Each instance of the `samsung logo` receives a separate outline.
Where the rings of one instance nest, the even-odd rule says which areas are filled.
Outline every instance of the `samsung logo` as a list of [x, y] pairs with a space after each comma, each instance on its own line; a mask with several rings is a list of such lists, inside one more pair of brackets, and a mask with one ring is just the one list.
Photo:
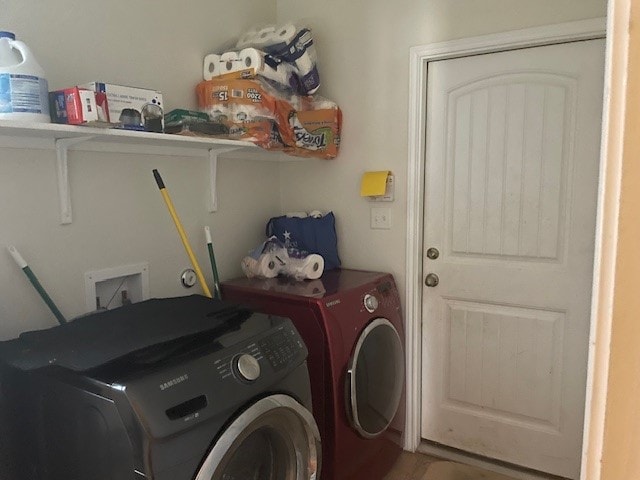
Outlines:
[[178, 384], [188, 380], [188, 374], [185, 374], [178, 377], [172, 379], [159, 385], [160, 390], [163, 391]]
[[336, 305], [341, 303], [341, 300], [339, 299], [332, 301], [325, 304], [327, 308], [329, 308]]

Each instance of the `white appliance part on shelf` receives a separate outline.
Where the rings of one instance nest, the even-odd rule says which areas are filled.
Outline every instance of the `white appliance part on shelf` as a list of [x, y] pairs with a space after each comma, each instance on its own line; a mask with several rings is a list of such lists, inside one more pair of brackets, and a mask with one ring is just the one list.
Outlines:
[[0, 35], [0, 119], [50, 123], [48, 96], [48, 84], [43, 70], [26, 44], [16, 40], [14, 33], [2, 31]]

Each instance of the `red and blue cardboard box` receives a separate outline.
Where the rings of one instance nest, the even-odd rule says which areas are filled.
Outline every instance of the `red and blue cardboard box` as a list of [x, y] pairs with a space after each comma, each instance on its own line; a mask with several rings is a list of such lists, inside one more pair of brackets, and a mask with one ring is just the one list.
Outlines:
[[52, 121], [56, 123], [76, 125], [80, 125], [84, 124], [98, 126], [109, 126], [109, 112], [106, 94], [101, 92], [97, 92], [90, 90], [77, 87], [70, 88], [49, 92], [50, 113]]

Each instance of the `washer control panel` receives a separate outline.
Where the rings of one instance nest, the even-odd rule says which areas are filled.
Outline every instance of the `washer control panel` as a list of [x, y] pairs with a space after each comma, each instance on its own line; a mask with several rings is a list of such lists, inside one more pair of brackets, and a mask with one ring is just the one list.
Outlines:
[[241, 380], [250, 382], [255, 380], [259, 377], [261, 372], [260, 363], [264, 358], [257, 344], [252, 342], [241, 351], [216, 359], [213, 365], [222, 379], [233, 377]]
[[257, 339], [243, 348], [215, 360], [214, 365], [221, 379], [233, 378], [242, 383], [251, 383], [259, 379], [263, 373], [268, 372], [268, 364], [275, 371], [281, 370], [298, 361], [301, 356], [306, 353], [306, 348], [294, 327], [290, 324], [285, 324], [277, 327], [266, 336]]
[[263, 339], [259, 342], [259, 346], [264, 356], [276, 371], [284, 367], [297, 357], [304, 346], [297, 332], [291, 328], [285, 328], [283, 327], [273, 334]]
[[234, 369], [241, 378], [247, 381], [255, 381], [260, 375], [260, 366], [258, 360], [254, 356], [250, 354], [245, 353], [240, 355], [234, 359]]

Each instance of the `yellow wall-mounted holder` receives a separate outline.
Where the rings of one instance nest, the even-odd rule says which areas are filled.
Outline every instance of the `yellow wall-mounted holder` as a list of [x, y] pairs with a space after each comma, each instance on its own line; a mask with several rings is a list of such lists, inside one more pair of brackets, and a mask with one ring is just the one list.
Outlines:
[[390, 202], [394, 200], [394, 177], [391, 171], [387, 170], [383, 171], [370, 171], [363, 174], [361, 183], [360, 196], [365, 197], [370, 201], [385, 202]]

